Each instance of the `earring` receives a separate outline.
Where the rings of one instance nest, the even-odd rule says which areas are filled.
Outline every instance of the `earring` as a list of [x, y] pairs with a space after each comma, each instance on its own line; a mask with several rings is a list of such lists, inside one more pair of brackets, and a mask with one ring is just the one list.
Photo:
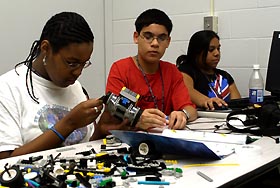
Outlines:
[[43, 59], [42, 62], [43, 60], [43, 65], [46, 66], [47, 64], [46, 60], [46, 56], [45, 55]]

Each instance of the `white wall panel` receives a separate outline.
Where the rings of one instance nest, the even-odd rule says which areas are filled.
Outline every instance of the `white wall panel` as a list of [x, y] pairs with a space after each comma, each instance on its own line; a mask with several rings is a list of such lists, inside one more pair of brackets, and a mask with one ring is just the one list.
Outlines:
[[145, 10], [151, 8], [157, 8], [163, 10], [171, 16], [172, 15], [185, 14], [198, 13], [205, 12], [209, 12], [210, 6], [210, 1], [204, 0], [171, 0], [173, 1], [167, 0], [142, 0], [138, 1], [134, 0], [114, 0], [113, 3], [113, 20], [118, 20], [135, 18], [141, 13]]
[[134, 44], [120, 44], [122, 45], [118, 44], [120, 45], [114, 45], [113, 52], [114, 56], [113, 60], [111, 64], [115, 61], [119, 59], [121, 59], [129, 56], [133, 56], [137, 54], [137, 46]]
[[[53, 14], [63, 11], [75, 11], [83, 15], [89, 23], [95, 35], [94, 51], [92, 56], [93, 66], [85, 70], [80, 80], [87, 89], [92, 97], [96, 97], [104, 93], [106, 80], [108, 72], [113, 61], [122, 58], [136, 54], [137, 48], [133, 41], [134, 23], [136, 18], [140, 13], [149, 8], [158, 8], [163, 10], [169, 15], [173, 22], [174, 27], [171, 34], [172, 40], [170, 45], [162, 59], [175, 63], [176, 58], [180, 55], [185, 53], [190, 36], [196, 31], [203, 29], [203, 17], [210, 15], [210, 0], [138, 0], [82, 0], [78, 1], [74, 0], [62, 0], [58, 1], [54, 0], [45, 1], [27, 0], [23, 1], [11, 0], [0, 0], [1, 49], [0, 75], [14, 67], [15, 64], [25, 59], [28, 54], [31, 45], [34, 40], [38, 38], [45, 23]], [[243, 96], [247, 94], [247, 85], [246, 80], [251, 70], [251, 65], [257, 63], [261, 65], [263, 76], [265, 77], [273, 30], [280, 30], [280, 0], [214, 0], [214, 4], [215, 10], [214, 15], [218, 16], [218, 33], [221, 39], [222, 49], [222, 58], [219, 66], [228, 70], [232, 73]]]
[[221, 61], [219, 65], [219, 67], [244, 67], [248, 68], [249, 67], [251, 68], [252, 65], [257, 63], [257, 56], [256, 58], [257, 51], [256, 40], [254, 39], [240, 39], [234, 40], [236, 39], [229, 39], [231, 40], [225, 39], [227, 40], [222, 40], [220, 41], [221, 45]]
[[[222, 58], [219, 67], [231, 71], [243, 96], [248, 94], [247, 89], [248, 85], [247, 81], [252, 69], [251, 66], [256, 63], [261, 65], [263, 75], [265, 78], [272, 34], [273, 30], [280, 30], [280, 0], [214, 0], [214, 15], [218, 17], [218, 33], [221, 39], [222, 49]], [[113, 15], [111, 21], [115, 29], [114, 38], [111, 43], [114, 53], [112, 59], [116, 59], [122, 55], [127, 56], [132, 55], [131, 52], [135, 53], [132, 44], [130, 30], [134, 30], [134, 21], [137, 16], [146, 9], [155, 7], [163, 10], [169, 15], [173, 22], [174, 27], [171, 34], [172, 40], [170, 45], [162, 59], [175, 63], [176, 58], [180, 55], [186, 52], [189, 39], [194, 32], [203, 29], [203, 16], [210, 16], [210, 0], [153, 0], [143, 0], [139, 1], [133, 0], [112, 0], [112, 9]], [[117, 32], [123, 33], [117, 37]], [[132, 26], [128, 26], [130, 21]], [[109, 66], [105, 68], [109, 71]], [[124, 49], [127, 45], [128, 49]]]
[[171, 17], [173, 24], [174, 25], [172, 33], [171, 32], [172, 41], [189, 40], [192, 34], [199, 30], [202, 30], [203, 28], [203, 17], [207, 15], [205, 14], [191, 14], [193, 15], [189, 15], [175, 16]]
[[280, 19], [276, 19], [280, 17], [280, 7], [276, 8], [266, 8], [258, 9], [258, 11], [254, 10], [246, 10], [232, 12], [231, 17], [231, 30], [232, 38], [248, 38], [257, 37], [255, 38], [264, 37], [268, 37], [272, 36], [272, 31], [275, 30], [280, 30]]
[[[257, 56], [256, 54], [257, 58], [257, 64], [260, 64], [261, 67], [265, 67], [267, 68], [269, 57], [271, 44], [272, 38], [270, 37], [271, 38], [259, 39], [257, 41]], [[279, 71], [280, 73], [280, 70]]]
[[258, 6], [258, 1], [260, 0], [233, 0], [235, 1], [229, 0], [214, 0], [214, 2], [215, 10], [219, 12], [220, 11], [238, 10], [246, 9], [257, 8]]
[[113, 44], [129, 44], [133, 43], [133, 32], [135, 31], [135, 27], [134, 24], [135, 20], [130, 19], [128, 20], [118, 21], [114, 21], [113, 24], [113, 34], [112, 32], [113, 38]]
[[13, 68], [15, 64], [26, 59], [27, 55], [29, 54], [30, 48], [34, 40], [39, 39], [43, 27], [48, 19], [55, 14], [64, 11], [73, 11], [83, 15], [89, 24], [95, 36], [94, 51], [91, 59], [94, 65], [85, 70], [80, 78], [81, 83], [82, 83], [92, 97], [98, 97], [104, 93], [105, 85], [105, 67], [104, 58], [105, 54], [104, 47], [104, 9], [103, 0], [82, 0], [78, 1], [74, 0], [50, 0], [46, 1], [28, 0], [21, 1], [15, 0], [0, 0], [0, 15], [1, 32], [0, 39], [1, 43], [0, 48], [1, 53], [0, 74], [1, 74]]
[[278, 0], [259, 0], [259, 7], [267, 7], [280, 6], [280, 1]]
[[218, 16], [218, 34], [220, 38], [221, 39], [230, 38], [231, 32], [230, 14], [229, 12], [228, 12], [219, 12], [214, 15], [217, 16]]

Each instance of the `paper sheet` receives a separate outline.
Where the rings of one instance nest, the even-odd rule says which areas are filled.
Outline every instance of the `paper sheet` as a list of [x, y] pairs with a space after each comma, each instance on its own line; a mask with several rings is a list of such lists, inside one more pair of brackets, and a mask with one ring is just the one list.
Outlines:
[[176, 138], [178, 138], [195, 141], [212, 142], [224, 143], [235, 144], [246, 144], [247, 136], [248, 135], [239, 134], [241, 135], [233, 134], [226, 134], [216, 133], [201, 131], [180, 130], [175, 130], [165, 129], [164, 131], [163, 129], [162, 135], [165, 136]]

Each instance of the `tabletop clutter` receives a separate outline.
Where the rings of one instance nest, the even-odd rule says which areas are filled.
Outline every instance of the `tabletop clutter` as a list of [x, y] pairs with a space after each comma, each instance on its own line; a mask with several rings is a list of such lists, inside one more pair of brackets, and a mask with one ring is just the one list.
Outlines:
[[[171, 176], [175, 179], [182, 177], [183, 172], [181, 168], [173, 167], [174, 161], [162, 160], [157, 157], [159, 156], [143, 156], [130, 147], [105, 147], [111, 144], [102, 144], [100, 152], [97, 153], [94, 148], [83, 152], [73, 153], [73, 157], [61, 157], [61, 152], [54, 156], [50, 153], [46, 158], [42, 155], [36, 156], [32, 156], [26, 159], [19, 159], [16, 163], [12, 164], [6, 163], [4, 167], [1, 167], [0, 180], [0, 187], [8, 187], [12, 188], [31, 187], [29, 188], [38, 187], [45, 188], [49, 187], [58, 188], [74, 187], [83, 188], [106, 188], [120, 186], [129, 188], [131, 183], [155, 185], [169, 185], [170, 181], [165, 181], [165, 177]], [[138, 181], [137, 177], [142, 177], [146, 179], [143, 181]]]

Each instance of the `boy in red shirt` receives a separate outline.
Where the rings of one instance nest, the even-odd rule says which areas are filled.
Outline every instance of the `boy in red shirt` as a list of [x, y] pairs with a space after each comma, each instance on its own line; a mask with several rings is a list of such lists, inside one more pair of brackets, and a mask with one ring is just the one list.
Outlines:
[[[188, 121], [196, 120], [197, 116], [195, 106], [191, 101], [187, 88], [184, 84], [182, 75], [178, 70], [174, 64], [160, 60], [169, 44], [171, 39], [170, 35], [172, 28], [172, 23], [168, 16], [163, 11], [156, 9], [150, 9], [143, 12], [136, 20], [135, 24], [136, 30], [133, 35], [134, 43], [138, 45], [138, 54], [134, 56], [125, 58], [115, 62], [111, 67], [107, 82], [106, 93], [111, 92], [118, 95], [122, 88], [125, 87], [141, 96], [136, 106], [144, 110], [135, 126], [136, 130], [148, 130], [152, 128], [162, 128], [166, 126], [171, 129], [184, 129]], [[120, 129], [128, 129], [129, 122], [119, 120], [111, 116], [110, 112], [106, 108], [97, 125], [103, 128], [97, 127], [95, 132], [95, 136], [99, 136], [106, 134], [105, 130]]]

